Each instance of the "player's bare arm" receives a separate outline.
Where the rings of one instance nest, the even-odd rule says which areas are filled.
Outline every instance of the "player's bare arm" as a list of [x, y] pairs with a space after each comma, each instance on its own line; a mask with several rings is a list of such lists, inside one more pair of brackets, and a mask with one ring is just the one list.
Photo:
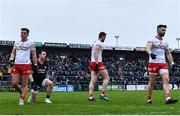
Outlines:
[[100, 46], [96, 45], [95, 47], [94, 58], [97, 64], [98, 64], [98, 59], [99, 55], [98, 57], [100, 50]]
[[146, 47], [146, 51], [149, 55], [151, 52], [152, 45], [149, 43], [147, 43]]
[[166, 49], [165, 51], [168, 61], [170, 64], [174, 64], [172, 55], [170, 49]]
[[152, 45], [149, 41], [146, 46], [146, 52], [150, 55], [152, 59], [156, 59], [156, 54], [154, 54], [151, 52], [152, 46]]
[[33, 62], [36, 66], [37, 62], [37, 58], [35, 45], [33, 45], [32, 48], [32, 54]]
[[16, 56], [16, 50], [17, 49], [13, 48], [10, 56], [10, 60], [14, 60], [15, 56]]

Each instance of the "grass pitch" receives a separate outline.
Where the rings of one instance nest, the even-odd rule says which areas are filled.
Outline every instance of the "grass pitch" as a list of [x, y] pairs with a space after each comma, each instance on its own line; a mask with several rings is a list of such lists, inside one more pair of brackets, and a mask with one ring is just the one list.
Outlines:
[[[154, 91], [153, 96], [153, 103], [152, 105], [146, 104], [146, 91], [126, 91], [128, 92], [120, 91], [108, 91], [107, 94], [110, 100], [109, 102], [98, 99], [99, 96], [99, 92], [95, 92], [95, 96], [98, 100], [90, 103], [87, 99], [87, 92], [61, 93], [56, 92], [52, 93], [51, 99], [53, 103], [54, 104], [45, 104], [44, 102], [45, 96], [46, 94], [42, 92], [38, 97], [38, 102], [33, 104], [26, 103], [24, 106], [18, 106], [19, 93], [0, 92], [0, 115], [35, 115], [33, 114], [40, 115], [78, 115], [108, 115], [115, 114], [121, 115], [125, 114], [130, 115], [132, 114], [137, 115], [143, 114], [144, 115], [166, 115], [171, 114], [173, 115], [180, 114], [180, 101], [176, 104], [172, 105], [165, 105], [164, 100], [164, 96], [163, 91]], [[173, 98], [176, 98], [180, 100], [180, 91], [176, 90], [177, 91], [171, 91]], [[29, 95], [29, 93], [28, 92], [27, 99]]]

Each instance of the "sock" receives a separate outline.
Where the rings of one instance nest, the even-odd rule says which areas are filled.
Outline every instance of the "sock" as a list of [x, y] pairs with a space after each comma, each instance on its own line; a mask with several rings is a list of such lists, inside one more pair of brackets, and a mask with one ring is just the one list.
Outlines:
[[93, 94], [89, 94], [89, 97], [93, 97]]
[[25, 96], [21, 96], [21, 98], [24, 102], [25, 100]]
[[50, 98], [50, 95], [47, 95], [46, 98]]
[[152, 100], [152, 96], [148, 96], [148, 100]]
[[170, 94], [171, 93], [165, 93], [165, 95], [166, 101], [170, 99], [171, 99]]
[[20, 88], [19, 92], [21, 96], [22, 93], [21, 86], [19, 85], [17, 86]]
[[105, 96], [105, 91], [102, 91], [101, 94], [101, 96]]

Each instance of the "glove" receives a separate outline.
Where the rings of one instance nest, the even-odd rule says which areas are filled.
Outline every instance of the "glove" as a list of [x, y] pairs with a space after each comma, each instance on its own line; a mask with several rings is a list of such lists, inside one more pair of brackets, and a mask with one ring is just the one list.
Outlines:
[[13, 67], [14, 63], [13, 59], [11, 57], [9, 61], [9, 66], [12, 67]]
[[173, 61], [170, 65], [171, 70], [174, 72], [175, 72], [175, 63]]
[[36, 73], [38, 72], [37, 64], [34, 64], [33, 67], [33, 72]]
[[157, 55], [153, 53], [150, 53], [150, 55], [152, 59], [156, 59], [156, 57]]

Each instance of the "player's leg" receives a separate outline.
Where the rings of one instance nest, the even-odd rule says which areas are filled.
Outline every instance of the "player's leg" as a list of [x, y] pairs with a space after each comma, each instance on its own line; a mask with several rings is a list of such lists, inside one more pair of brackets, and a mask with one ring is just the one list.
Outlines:
[[152, 74], [151, 72], [149, 75], [148, 88], [147, 93], [148, 91], [147, 103], [150, 103], [151, 105], [152, 101], [152, 95], [155, 81], [157, 78], [157, 73]]
[[20, 97], [22, 93], [22, 92], [21, 88], [19, 84], [20, 74], [13, 74], [12, 79], [12, 84], [15, 89], [20, 93]]
[[46, 96], [45, 103], [52, 103], [50, 99], [51, 94], [52, 92], [53, 86], [53, 82], [52, 81], [48, 79], [44, 79], [42, 83], [42, 86], [45, 87], [46, 87], [46, 91], [47, 95]]
[[39, 86], [34, 85], [31, 90], [31, 94], [28, 100], [28, 103], [33, 103], [37, 101], [37, 97], [39, 92]]
[[21, 65], [21, 69], [20, 69], [22, 73], [22, 78], [21, 76], [22, 82], [22, 94], [21, 98], [19, 102], [19, 105], [24, 105], [24, 103], [27, 91], [28, 84], [30, 75], [32, 74], [31, 65], [29, 64], [27, 65]]
[[32, 74], [29, 75], [30, 84], [30, 88], [32, 88], [34, 84], [34, 80]]
[[20, 105], [24, 105], [25, 98], [26, 96], [28, 83], [29, 79], [29, 75], [22, 75], [22, 93], [21, 98], [19, 104]]
[[105, 93], [106, 95], [106, 89], [108, 85], [110, 78], [108, 73], [106, 69], [99, 71], [99, 74], [103, 76], [104, 77], [103, 82], [102, 88], [101, 92], [100, 97], [101, 98], [105, 100], [110, 100], [106, 97]]
[[[161, 74], [161, 75], [163, 82], [163, 88], [165, 93], [165, 97], [166, 99], [170, 99], [170, 95], [169, 84], [169, 77], [168, 73], [165, 73]], [[163, 69], [166, 70], [168, 69]], [[162, 70], [161, 69], [161, 71], [162, 71]]]
[[94, 99], [93, 94], [94, 88], [96, 84], [98, 75], [95, 71], [91, 71], [91, 80], [89, 86], [88, 100], [91, 101], [95, 100]]
[[149, 79], [148, 84], [148, 88], [147, 92], [148, 94], [147, 99], [147, 103], [151, 104], [152, 102], [152, 96], [155, 80], [157, 79], [159, 68], [158, 69], [159, 65], [155, 63], [149, 63], [148, 65]]
[[173, 104], [177, 102], [177, 100], [175, 100], [171, 99], [170, 91], [169, 84], [169, 74], [168, 69], [160, 69], [160, 74], [162, 78], [163, 82], [163, 87], [165, 94], [165, 98], [166, 104]]
[[21, 73], [18, 66], [16, 65], [14, 65], [12, 79], [12, 84], [15, 89], [20, 93], [20, 97], [22, 93], [22, 92], [21, 88], [19, 84], [20, 76]]

